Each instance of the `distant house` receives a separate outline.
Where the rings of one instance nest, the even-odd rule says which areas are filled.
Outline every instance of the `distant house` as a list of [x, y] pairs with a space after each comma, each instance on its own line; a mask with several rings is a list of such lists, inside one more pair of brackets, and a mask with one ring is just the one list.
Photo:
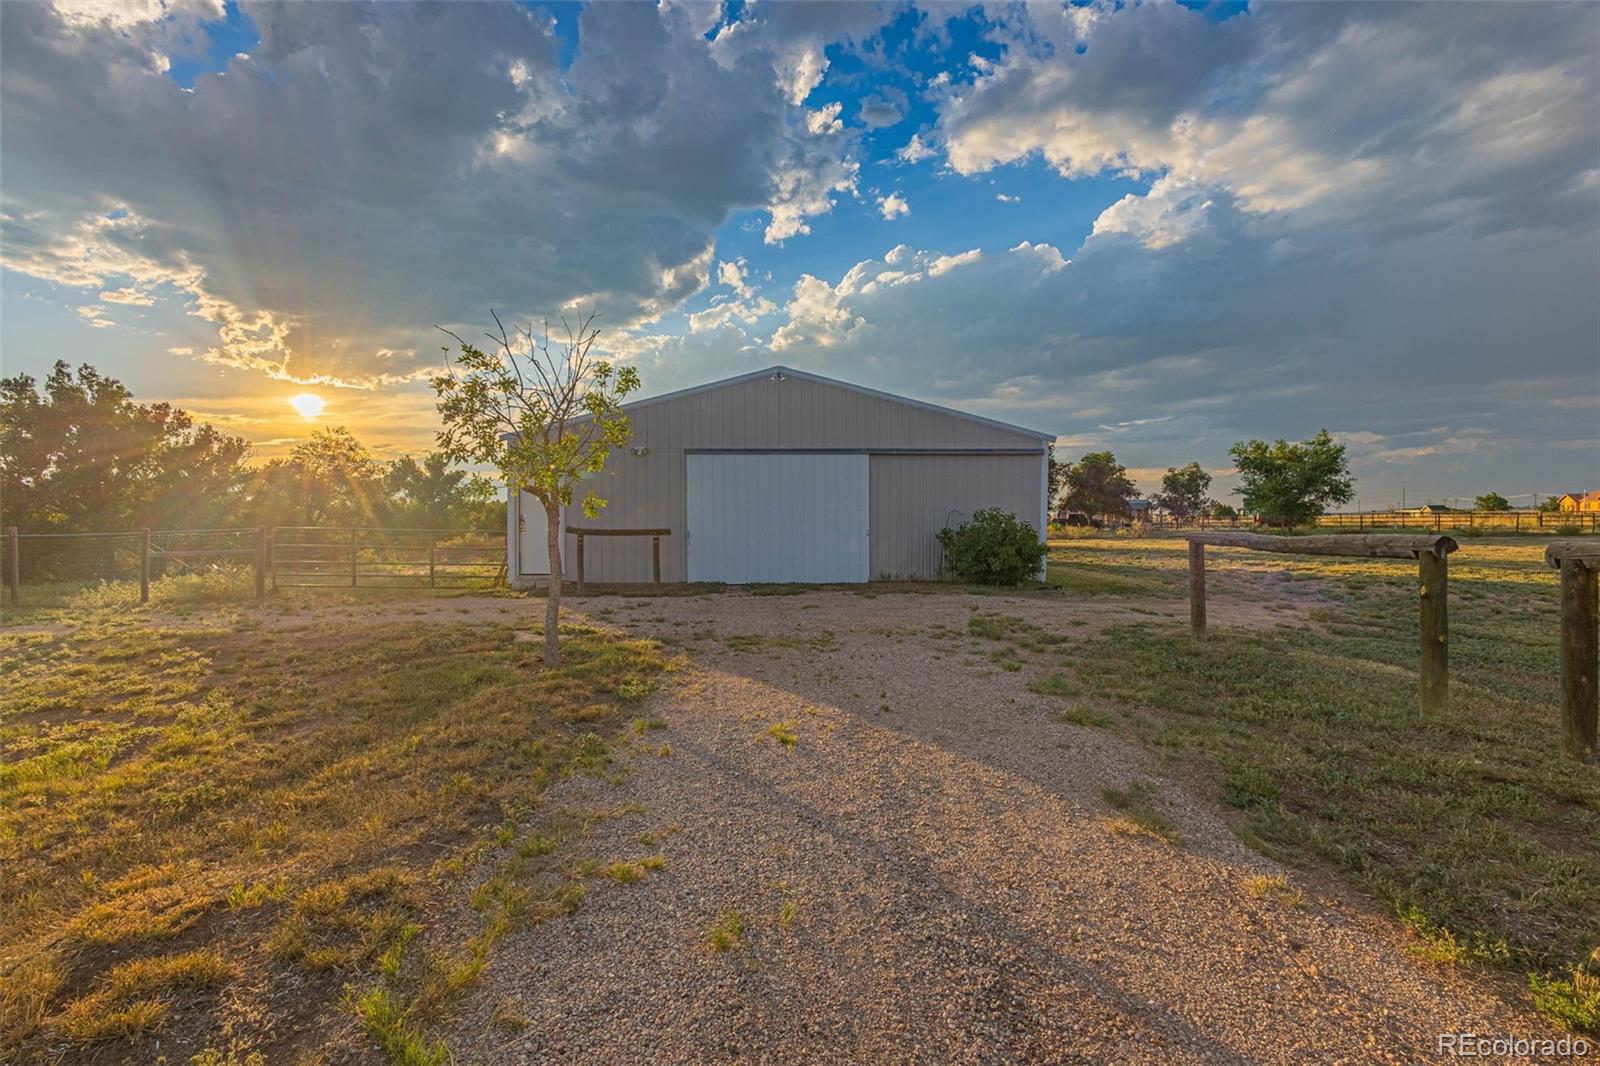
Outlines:
[[1150, 521], [1152, 513], [1152, 506], [1149, 500], [1134, 499], [1126, 502], [1134, 521], [1145, 522]]
[[1589, 491], [1591, 492], [1571, 493], [1563, 494], [1558, 501], [1559, 510], [1566, 512], [1600, 512], [1600, 491]]
[[1392, 513], [1422, 517], [1450, 513], [1451, 508], [1443, 504], [1429, 503], [1420, 506], [1396, 510]]

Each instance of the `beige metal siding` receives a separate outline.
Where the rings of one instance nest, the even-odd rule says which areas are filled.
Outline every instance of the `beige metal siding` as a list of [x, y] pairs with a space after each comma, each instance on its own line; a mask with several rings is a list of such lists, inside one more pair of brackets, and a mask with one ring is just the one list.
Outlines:
[[[612, 528], [668, 527], [673, 533], [662, 541], [662, 577], [667, 582], [686, 581], [686, 450], [847, 450], [900, 449], [1025, 450], [1032, 455], [1010, 457], [1006, 485], [1032, 477], [1031, 497], [1007, 488], [1003, 505], [1032, 522], [1039, 511], [1041, 495], [1039, 452], [1044, 444], [1034, 436], [793, 376], [779, 381], [762, 378], [636, 407], [629, 411], [633, 429], [632, 447], [614, 456], [593, 486], [609, 503], [596, 520], [583, 520], [576, 497], [568, 522]], [[586, 544], [586, 579], [599, 582], [648, 582], [650, 574], [649, 538], [589, 538]], [[574, 537], [566, 537], [563, 554], [566, 574], [573, 575]], [[881, 539], [873, 528], [873, 577], [878, 576], [877, 553]], [[940, 513], [963, 505], [959, 501], [939, 505]], [[647, 448], [645, 455], [634, 455], [632, 448]]]
[[942, 555], [936, 536], [945, 527], [958, 525], [982, 507], [1000, 507], [1037, 527], [1041, 499], [1040, 472], [1042, 456], [913, 455], [873, 455], [870, 460], [871, 524], [871, 561], [873, 578], [929, 579], [937, 575]]

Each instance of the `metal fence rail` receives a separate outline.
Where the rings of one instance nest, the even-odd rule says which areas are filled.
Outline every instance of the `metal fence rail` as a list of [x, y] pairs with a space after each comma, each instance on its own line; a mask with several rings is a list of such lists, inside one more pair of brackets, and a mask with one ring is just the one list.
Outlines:
[[24, 585], [34, 590], [29, 602], [70, 601], [92, 589], [149, 603], [152, 583], [174, 577], [191, 577], [216, 589], [219, 580], [226, 596], [264, 595], [268, 587], [419, 588], [487, 588], [504, 582], [507, 537], [502, 530], [390, 529], [371, 527], [298, 527], [22, 533], [9, 526], [0, 547], [0, 567], [11, 607], [22, 604]]
[[506, 534], [500, 530], [386, 529], [369, 527], [274, 527], [270, 542], [270, 577], [273, 587], [418, 588], [489, 587], [503, 580], [506, 562]]

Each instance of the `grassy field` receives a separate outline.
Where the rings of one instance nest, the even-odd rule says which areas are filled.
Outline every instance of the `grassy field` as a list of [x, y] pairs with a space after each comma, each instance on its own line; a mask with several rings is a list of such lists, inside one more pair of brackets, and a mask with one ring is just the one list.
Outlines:
[[567, 637], [567, 663], [553, 672], [538, 667], [539, 643], [519, 641], [510, 626], [406, 623], [329, 626], [291, 598], [260, 608], [182, 615], [80, 605], [11, 616], [0, 634], [0, 667], [7, 678], [0, 710], [0, 1025], [0, 1046], [33, 1061], [150, 1061], [157, 1032], [166, 1061], [265, 1062], [295, 1057], [333, 1037], [375, 1041], [395, 1062], [443, 1062], [448, 1054], [429, 1032], [488, 961], [505, 931], [578, 907], [589, 884], [620, 860], [653, 870], [651, 855], [592, 857], [584, 852], [585, 821], [538, 811], [546, 786], [566, 773], [610, 774], [624, 751], [643, 747], [644, 726], [631, 708], [668, 665], [654, 645], [575, 628]]
[[[113, 587], [9, 613], [0, 640], [0, 1004], [0, 1046], [32, 1061], [147, 1061], [155, 1055], [208, 1064], [280, 1061], [335, 1040], [367, 1041], [400, 1064], [447, 1061], [435, 1035], [511, 929], [571, 911], [595, 885], [632, 885], [661, 867], [658, 854], [591, 855], [585, 829], [606, 810], [576, 815], [544, 809], [546, 788], [565, 774], [616, 775], [629, 756], [654, 753], [638, 702], [671, 666], [657, 645], [574, 628], [563, 668], [541, 671], [537, 645], [506, 624], [390, 620], [329, 624], [328, 607], [416, 599], [416, 592], [280, 592], [260, 605], [240, 604], [237, 587], [198, 580], [156, 584], [151, 609], [137, 610]], [[1283, 861], [1348, 879], [1416, 931], [1415, 950], [1446, 965], [1487, 966], [1521, 975], [1546, 1013], [1579, 1031], [1600, 1028], [1600, 770], [1562, 761], [1557, 737], [1557, 578], [1539, 562], [1542, 543], [1469, 540], [1451, 562], [1452, 711], [1429, 719], [1416, 713], [1416, 571], [1404, 562], [1289, 557], [1223, 550], [1209, 552], [1213, 634], [1197, 648], [1183, 620], [1184, 542], [1123, 537], [1064, 540], [1051, 547], [1049, 586], [1026, 597], [1096, 606], [1101, 624], [1050, 632], [1005, 614], [1003, 599], [974, 613], [972, 631], [1075, 724], [1114, 730], [1159, 752], [1170, 775], [1219, 802], [1243, 841]], [[1104, 795], [1132, 832], [1183, 843], [1141, 784]], [[859, 594], [972, 592], [953, 585], [871, 585]], [[706, 935], [719, 951], [742, 935], [736, 913]], [[1225, 620], [1260, 609], [1261, 628], [1231, 628]], [[801, 590], [771, 585], [754, 594], [784, 596]]]
[[[1418, 713], [1416, 566], [1397, 561], [1293, 557], [1220, 549], [1207, 552], [1210, 593], [1269, 603], [1310, 602], [1306, 624], [1262, 630], [1218, 627], [1197, 647], [1183, 622], [1129, 621], [1047, 656], [1035, 687], [1059, 696], [1069, 719], [1125, 732], [1162, 753], [1171, 768], [1233, 811], [1235, 832], [1248, 844], [1287, 862], [1335, 869], [1392, 908], [1418, 935], [1418, 950], [1441, 961], [1503, 967], [1525, 975], [1541, 1010], [1574, 1029], [1600, 1032], [1600, 768], [1561, 759], [1558, 727], [1558, 580], [1542, 561], [1543, 544], [1474, 539], [1450, 559], [1451, 703], [1449, 714], [1425, 718]], [[1185, 543], [1170, 539], [1078, 539], [1054, 544], [1049, 576], [1068, 593], [1172, 601], [1185, 595]]]

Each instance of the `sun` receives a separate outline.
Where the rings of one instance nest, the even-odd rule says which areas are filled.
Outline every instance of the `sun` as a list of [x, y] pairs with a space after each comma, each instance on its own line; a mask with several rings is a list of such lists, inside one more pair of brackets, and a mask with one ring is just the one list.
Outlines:
[[313, 418], [319, 416], [326, 404], [322, 397], [308, 393], [303, 393], [293, 397], [288, 401], [300, 415], [306, 418]]

